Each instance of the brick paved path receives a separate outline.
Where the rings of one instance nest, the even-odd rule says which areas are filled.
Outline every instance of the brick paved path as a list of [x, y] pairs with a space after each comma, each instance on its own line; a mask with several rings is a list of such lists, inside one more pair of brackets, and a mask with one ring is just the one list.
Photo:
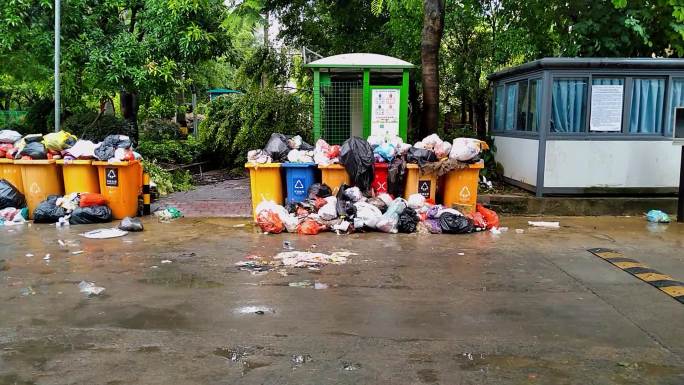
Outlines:
[[192, 191], [174, 193], [160, 199], [154, 203], [152, 209], [154, 210], [159, 207], [174, 206], [180, 210], [187, 217], [251, 217], [251, 206], [249, 178], [228, 180], [209, 185], [197, 186]]

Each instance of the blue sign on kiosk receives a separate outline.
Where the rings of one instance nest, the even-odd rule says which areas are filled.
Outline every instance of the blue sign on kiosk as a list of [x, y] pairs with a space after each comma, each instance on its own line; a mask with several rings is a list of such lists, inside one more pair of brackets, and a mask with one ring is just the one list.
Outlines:
[[293, 202], [300, 202], [304, 200], [308, 197], [308, 189], [315, 181], [315, 177], [316, 163], [297, 163], [288, 162], [282, 163], [281, 167], [285, 170], [286, 176], [285, 178], [286, 182], [287, 196], [286, 200], [288, 203]]

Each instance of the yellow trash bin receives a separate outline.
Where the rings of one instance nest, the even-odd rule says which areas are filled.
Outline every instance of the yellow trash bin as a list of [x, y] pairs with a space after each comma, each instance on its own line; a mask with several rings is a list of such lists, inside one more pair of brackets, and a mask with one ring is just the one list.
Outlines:
[[407, 200], [410, 195], [418, 193], [422, 195], [427, 199], [431, 199], [435, 203], [438, 180], [437, 176], [434, 174], [422, 174], [418, 165], [416, 164], [407, 164], [405, 187], [405, 197]]
[[328, 185], [331, 189], [335, 196], [340, 186], [343, 184], [351, 185], [351, 179], [343, 165], [337, 164], [331, 164], [329, 165], [319, 165], [318, 167], [321, 171], [321, 177], [322, 183]]
[[246, 163], [245, 166], [250, 171], [250, 182], [252, 206], [253, 210], [253, 215], [256, 221], [256, 214], [255, 210], [258, 204], [264, 200], [271, 200], [278, 204], [283, 204], [283, 185], [281, 177], [281, 163], [268, 163], [260, 164]]
[[22, 175], [23, 189], [26, 198], [28, 209], [30, 219], [36, 207], [50, 195], [63, 195], [64, 191], [61, 168], [54, 160], [15, 160], [14, 164], [20, 165]]
[[93, 161], [92, 164], [97, 167], [98, 171], [100, 192], [105, 198], [114, 218], [119, 219], [136, 216], [138, 212], [138, 199], [142, 191], [142, 166], [139, 161], [105, 162], [107, 161]]
[[75, 193], [99, 193], [100, 189], [98, 173], [97, 167], [93, 166], [91, 160], [58, 160], [56, 163], [62, 166], [62, 171], [65, 190], [65, 194]]
[[0, 179], [5, 179], [23, 194], [24, 190], [22, 179], [21, 166], [14, 163], [13, 159], [0, 158]]
[[466, 214], [471, 213], [475, 210], [475, 206], [477, 202], [477, 198], [479, 177], [479, 172], [484, 166], [484, 162], [480, 162], [470, 165], [466, 168], [452, 170], [444, 176], [444, 205], [447, 207], [452, 207]]

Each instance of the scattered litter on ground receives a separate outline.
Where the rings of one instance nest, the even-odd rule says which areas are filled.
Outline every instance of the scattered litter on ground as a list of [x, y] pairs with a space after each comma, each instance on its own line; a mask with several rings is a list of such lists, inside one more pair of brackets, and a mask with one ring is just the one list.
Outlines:
[[70, 254], [74, 255], [78, 255], [83, 253], [85, 251], [80, 250], [78, 251], [74, 251]]
[[528, 221], [528, 225], [534, 227], [554, 228], [558, 228], [560, 227], [560, 223], [558, 222], [538, 221]]
[[241, 228], [246, 226], [247, 225], [243, 223], [241, 224], [236, 224], [231, 227], [235, 228]]
[[288, 250], [295, 250], [295, 249], [290, 241], [284, 241], [283, 244], [283, 249]]
[[271, 259], [249, 254], [243, 261], [236, 262], [235, 265], [239, 270], [245, 271], [249, 271], [254, 275], [259, 275], [272, 270], [278, 269], [278, 273], [284, 276], [289, 274], [281, 267], [307, 268], [311, 270], [319, 269], [322, 266], [330, 264], [344, 264], [348, 262], [348, 257], [358, 254], [346, 251], [340, 251], [329, 254], [298, 251], [289, 251], [285, 252], [280, 252]]
[[290, 287], [307, 288], [312, 286], [312, 285], [310, 281], [302, 281], [298, 282], [291, 282], [287, 285]]
[[329, 285], [324, 283], [319, 282], [315, 282], [314, 285], [314, 289], [319, 290], [329, 289]]
[[646, 218], [648, 222], [657, 223], [669, 223], [671, 220], [669, 216], [669, 215], [662, 211], [658, 210], [651, 210], [646, 214]]
[[526, 231], [523, 229], [517, 229], [515, 230], [517, 234], [522, 234]]
[[93, 239], [107, 239], [111, 238], [120, 237], [128, 234], [128, 232], [124, 231], [114, 228], [109, 228], [105, 229], [98, 229], [90, 231], [80, 234], [82, 236], [86, 238]]
[[244, 306], [235, 309], [234, 312], [238, 314], [252, 314], [263, 315], [268, 313], [269, 314], [275, 314], [275, 310], [271, 308], [263, 306]]
[[34, 289], [30, 286], [28, 286], [28, 287], [20, 289], [20, 294], [23, 296], [35, 295], [36, 293]]
[[78, 286], [81, 293], [84, 293], [88, 295], [86, 296], [97, 296], [104, 292], [106, 288], [102, 287], [96, 286], [93, 282], [81, 281]]
[[466, 254], [462, 252], [458, 252], [460, 253], [456, 253], [460, 256], [464, 256]]
[[359, 363], [347, 362], [343, 362], [342, 365], [343, 370], [348, 371], [353, 371], [358, 370], [363, 366]]
[[143, 231], [144, 227], [140, 219], [138, 218], [125, 217], [118, 226], [118, 229], [125, 231], [136, 232]]
[[43, 260], [50, 260], [51, 256], [49, 253], [47, 254], [43, 257]]
[[162, 264], [169, 264], [173, 262], [170, 260], [164, 259], [166, 260], [162, 260], [161, 263]]
[[183, 215], [181, 211], [174, 207], [167, 207], [166, 209], [160, 210], [154, 212], [154, 215], [158, 218], [160, 222], [164, 222], [166, 223], [182, 217]]
[[291, 361], [294, 367], [298, 367], [302, 365], [311, 361], [312, 361], [312, 357], [308, 354], [303, 354], [305, 355], [292, 355], [291, 357]]
[[58, 240], [58, 244], [62, 247], [65, 247], [66, 245], [66, 243], [64, 241], [60, 240]]
[[35, 254], [28, 253], [24, 255], [27, 257], [33, 257], [34, 255]]

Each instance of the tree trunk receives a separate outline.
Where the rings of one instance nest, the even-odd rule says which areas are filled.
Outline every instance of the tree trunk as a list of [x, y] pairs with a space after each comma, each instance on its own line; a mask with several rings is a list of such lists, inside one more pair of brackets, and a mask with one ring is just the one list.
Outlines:
[[477, 138], [484, 140], [487, 134], [487, 102], [486, 93], [478, 92], [475, 98], [474, 104], [475, 124], [475, 129], [477, 133]]
[[424, 12], [423, 27], [421, 39], [422, 85], [423, 87], [423, 110], [424, 110], [421, 134], [421, 138], [437, 131], [438, 127], [439, 115], [439, 52], [444, 26], [444, 0], [423, 0], [423, 8]]
[[138, 128], [137, 119], [139, 104], [138, 106], [137, 93], [122, 90], [120, 96], [120, 109], [122, 116], [127, 122], [127, 132], [136, 144], [138, 141]]

